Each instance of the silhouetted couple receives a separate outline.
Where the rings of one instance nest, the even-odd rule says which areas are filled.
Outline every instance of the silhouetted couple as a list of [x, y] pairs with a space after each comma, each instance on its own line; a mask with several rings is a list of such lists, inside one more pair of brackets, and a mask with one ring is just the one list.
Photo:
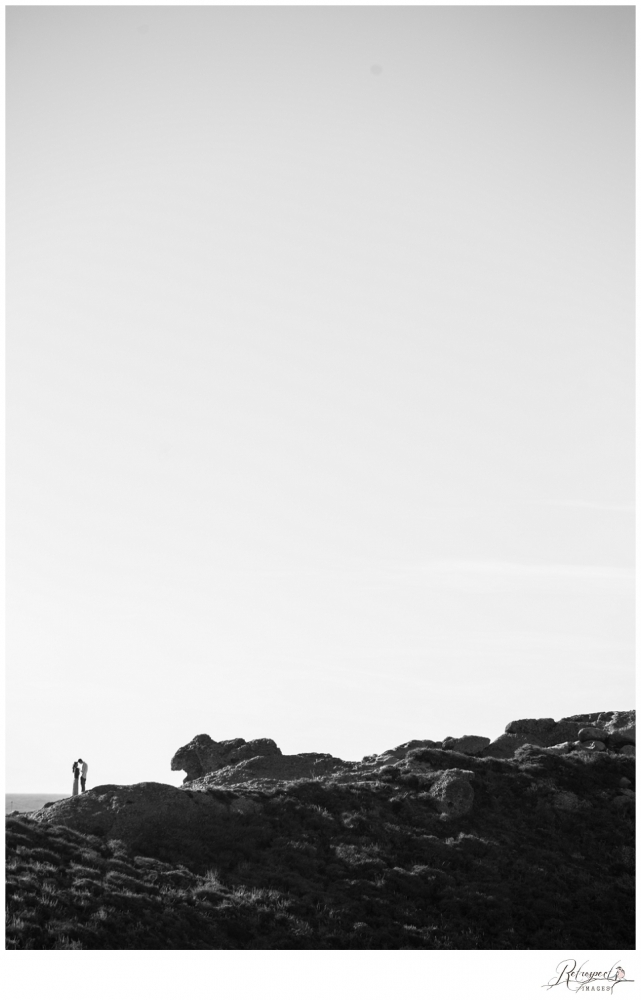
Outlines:
[[74, 777], [72, 795], [78, 795], [78, 781], [80, 778], [81, 792], [86, 791], [86, 781], [88, 766], [80, 757], [75, 763], [74, 761], [72, 769]]

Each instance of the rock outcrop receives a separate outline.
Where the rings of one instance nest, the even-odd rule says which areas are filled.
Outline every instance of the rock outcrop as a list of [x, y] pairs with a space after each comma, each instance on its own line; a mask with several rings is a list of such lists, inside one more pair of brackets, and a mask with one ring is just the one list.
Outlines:
[[603, 717], [612, 715], [610, 719], [604, 719], [604, 723], [603, 728], [607, 735], [608, 743], [612, 746], [635, 745], [636, 741], [636, 714], [634, 710], [625, 712], [603, 713]]
[[177, 840], [190, 840], [195, 829], [234, 815], [244, 815], [259, 808], [256, 802], [245, 796], [222, 791], [216, 793], [178, 789], [173, 786], [155, 782], [143, 782], [129, 786], [111, 785], [97, 786], [86, 793], [56, 801], [32, 814], [35, 818], [70, 827], [87, 834], [120, 839], [135, 846], [137, 840], [164, 839], [169, 830]]
[[[60, 824], [88, 834], [121, 839], [131, 845], [160, 843], [187, 844], [234, 816], [242, 816], [261, 809], [267, 790], [310, 779], [330, 779], [333, 787], [373, 782], [411, 787], [426, 798], [442, 819], [456, 819], [475, 810], [475, 788], [481, 774], [490, 774], [497, 766], [526, 765], [553, 775], [573, 759], [589, 764], [602, 757], [602, 763], [634, 768], [635, 712], [598, 713], [560, 719], [524, 719], [509, 723], [504, 733], [491, 743], [487, 737], [465, 736], [438, 741], [414, 739], [382, 753], [366, 756], [358, 763], [319, 753], [283, 754], [272, 739], [263, 738], [247, 741], [241, 738], [217, 742], [203, 733], [178, 750], [171, 760], [171, 769], [187, 771], [181, 788], [148, 781], [131, 786], [103, 785], [84, 794], [53, 802], [32, 815], [39, 820]], [[550, 801], [555, 807], [568, 812], [582, 807], [573, 789], [557, 789], [559, 795]], [[628, 787], [619, 788], [612, 805], [629, 810], [635, 795]]]
[[[596, 726], [607, 739], [575, 740], [544, 748], [534, 741], [554, 732], [557, 722], [503, 735], [511, 742], [525, 740], [509, 759], [497, 759], [464, 740], [414, 740], [356, 763], [318, 754], [286, 756], [265, 741], [228, 741], [222, 746], [202, 735], [175, 756], [192, 774], [216, 767], [178, 787], [151, 782], [128, 786], [104, 785], [30, 813], [7, 818], [7, 947], [11, 949], [191, 950], [358, 949], [388, 950], [517, 949], [626, 949], [634, 947], [634, 759], [617, 747], [598, 750], [613, 732], [631, 732], [630, 720], [611, 717]], [[325, 764], [325, 776], [300, 777], [301, 771]], [[574, 719], [581, 731], [593, 724]]]
[[[104, 785], [8, 820], [8, 948], [241, 948], [246, 949], [301, 948], [528, 948], [633, 947], [634, 887], [635, 713], [611, 712], [560, 719], [529, 719], [514, 721], [497, 740], [474, 736], [407, 742], [356, 762], [316, 753], [284, 755], [272, 739], [215, 741], [202, 733], [175, 753], [171, 768], [187, 771], [181, 788], [150, 781], [128, 786]], [[595, 901], [608, 899], [608, 922]]]
[[172, 758], [170, 766], [173, 771], [185, 770], [187, 774], [182, 784], [196, 789], [209, 787], [215, 774], [215, 785], [222, 785], [255, 780], [293, 780], [326, 775], [338, 771], [349, 770], [353, 765], [329, 754], [310, 752], [285, 756], [273, 740], [264, 738], [247, 741], [241, 738], [218, 742], [202, 733], [177, 751]]
[[578, 715], [564, 718], [557, 722], [553, 718], [523, 719], [510, 722], [503, 733], [492, 741], [488, 737], [472, 735], [448, 737], [442, 741], [413, 739], [379, 754], [366, 755], [360, 762], [346, 761], [326, 753], [305, 753], [284, 755], [273, 740], [264, 737], [247, 741], [241, 738], [217, 742], [206, 734], [200, 734], [176, 752], [171, 761], [171, 770], [185, 770], [184, 786], [198, 789], [258, 781], [288, 781], [333, 774], [337, 780], [350, 780], [362, 774], [402, 764], [410, 759], [417, 750], [430, 749], [472, 757], [513, 758], [521, 748], [540, 748], [557, 755], [575, 752], [592, 753], [616, 753], [634, 756], [635, 732], [635, 714], [634, 710], [623, 712], [607, 712]]
[[266, 738], [255, 739], [248, 742], [241, 738], [217, 742], [205, 733], [197, 736], [175, 753], [170, 763], [171, 771], [186, 771], [185, 782], [191, 781], [241, 762], [259, 757], [282, 757], [281, 751], [273, 740]]
[[439, 811], [449, 818], [457, 818], [471, 811], [474, 799], [474, 791], [470, 780], [474, 778], [474, 771], [455, 768], [444, 771], [431, 786], [429, 794], [436, 804]]
[[563, 718], [557, 722], [551, 718], [517, 720], [509, 723], [504, 732], [481, 751], [482, 755], [505, 759], [512, 757], [519, 748], [527, 744], [544, 748], [554, 748], [556, 752], [584, 751], [611, 752], [621, 752], [624, 745], [635, 745], [635, 710], [621, 712], [607, 712], [584, 714]]

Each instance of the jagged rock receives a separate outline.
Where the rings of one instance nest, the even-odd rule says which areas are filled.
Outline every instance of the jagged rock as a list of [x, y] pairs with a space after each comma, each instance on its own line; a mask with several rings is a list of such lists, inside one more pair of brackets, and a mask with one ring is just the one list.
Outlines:
[[592, 740], [596, 740], [602, 742], [607, 738], [607, 733], [602, 729], [595, 727], [585, 727], [580, 729], [577, 735], [580, 742], [588, 742]]
[[444, 740], [442, 745], [442, 749], [447, 750], [453, 750], [457, 752], [472, 755], [476, 755], [490, 744], [490, 739], [486, 737], [465, 735], [459, 738], [454, 738], [450, 737]]
[[[359, 764], [343, 761], [328, 754], [310, 754], [284, 755], [272, 739], [214, 741], [207, 734], [201, 734], [177, 751], [171, 762], [171, 770], [186, 770], [184, 784], [189, 785], [198, 780], [202, 788], [262, 778], [278, 780], [291, 780], [334, 773], [341, 782], [360, 769], [367, 771], [410, 761], [412, 768], [417, 766], [416, 751], [429, 750], [472, 756], [510, 759], [522, 747], [547, 749], [553, 754], [562, 755], [573, 750], [586, 753], [603, 752], [606, 748], [630, 755], [635, 735], [635, 711], [621, 712], [587, 713], [562, 719], [558, 722], [551, 718], [514, 720], [506, 726], [506, 731], [493, 741], [479, 736], [448, 737], [443, 741], [411, 740], [379, 755], [366, 755]], [[202, 779], [215, 774], [216, 778], [210, 778], [203, 786]], [[597, 734], [603, 735], [605, 739], [596, 741]], [[580, 740], [579, 736], [590, 736], [589, 740]], [[424, 759], [419, 765], [424, 769]]]
[[620, 748], [619, 753], [624, 755], [629, 756], [635, 757], [635, 745], [629, 744], [630, 745], [625, 745]]
[[173, 756], [170, 766], [173, 771], [186, 770], [185, 782], [191, 781], [239, 762], [261, 756], [282, 756], [281, 751], [273, 740], [265, 738], [254, 739], [248, 742], [241, 738], [217, 742], [206, 734], [201, 734], [179, 749]]
[[612, 713], [612, 718], [605, 722], [602, 728], [604, 729], [607, 735], [609, 744], [614, 746], [630, 744], [635, 744], [636, 740], [636, 714], [635, 710]]
[[446, 770], [431, 786], [429, 794], [444, 817], [453, 818], [464, 815], [471, 810], [474, 799], [474, 791], [469, 780], [475, 776], [473, 771], [455, 768]]
[[171, 761], [171, 770], [184, 770], [188, 772], [182, 784], [198, 790], [260, 779], [275, 780], [294, 780], [310, 777], [316, 777], [340, 771], [352, 771], [356, 765], [324, 753], [311, 752], [284, 756], [273, 740], [264, 738], [247, 741], [240, 738], [218, 743], [205, 734], [201, 734], [176, 752]]

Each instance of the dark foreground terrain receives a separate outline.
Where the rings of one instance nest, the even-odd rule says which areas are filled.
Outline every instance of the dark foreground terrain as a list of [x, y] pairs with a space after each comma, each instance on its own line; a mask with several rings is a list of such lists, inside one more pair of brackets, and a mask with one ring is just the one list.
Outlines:
[[153, 783], [99, 787], [31, 814], [7, 817], [7, 949], [634, 949], [634, 756], [619, 751], [522, 745], [508, 758], [461, 753], [426, 741], [414, 741], [395, 751], [315, 777], [288, 779], [248, 775], [234, 784], [230, 771], [190, 780], [181, 788]]

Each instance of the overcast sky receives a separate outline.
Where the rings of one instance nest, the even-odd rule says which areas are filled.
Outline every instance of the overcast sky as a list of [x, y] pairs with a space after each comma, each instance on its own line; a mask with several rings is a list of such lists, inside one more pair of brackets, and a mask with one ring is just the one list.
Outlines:
[[70, 790], [72, 760], [89, 760], [89, 785], [157, 780], [179, 785], [184, 775], [168, 770], [172, 753], [199, 732], [215, 739], [273, 737], [284, 752], [322, 751], [354, 760], [414, 738], [499, 734], [511, 719], [632, 708], [634, 7], [8, 7], [8, 789], [13, 792]]

